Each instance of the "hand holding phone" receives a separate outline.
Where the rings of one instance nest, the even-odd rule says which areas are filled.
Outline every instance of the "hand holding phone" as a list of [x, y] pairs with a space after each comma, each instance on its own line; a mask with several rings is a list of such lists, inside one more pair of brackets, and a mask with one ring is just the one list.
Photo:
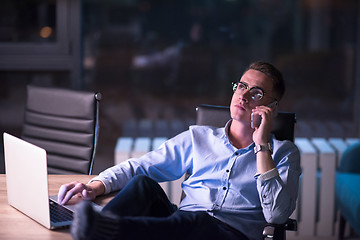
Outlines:
[[[260, 126], [262, 118], [261, 116], [257, 114], [251, 113], [251, 128], [256, 128]], [[270, 108], [272, 108], [276, 106], [277, 106], [278, 102], [276, 101], [273, 102], [266, 106]]]

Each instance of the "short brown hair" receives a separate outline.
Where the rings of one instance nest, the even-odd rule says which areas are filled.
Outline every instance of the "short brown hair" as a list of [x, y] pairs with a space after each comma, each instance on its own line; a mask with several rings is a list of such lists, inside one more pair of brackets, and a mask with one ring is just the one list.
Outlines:
[[262, 72], [273, 80], [273, 88], [278, 100], [279, 100], [283, 97], [285, 90], [285, 85], [283, 77], [281, 72], [275, 67], [271, 64], [266, 62], [257, 61], [250, 64], [244, 73], [251, 69], [254, 70]]

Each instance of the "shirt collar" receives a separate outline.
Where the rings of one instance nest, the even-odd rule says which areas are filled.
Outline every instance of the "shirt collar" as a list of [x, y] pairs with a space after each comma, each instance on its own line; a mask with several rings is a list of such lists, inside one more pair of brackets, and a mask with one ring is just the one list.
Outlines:
[[[225, 130], [225, 135], [228, 142], [232, 145], [232, 143], [229, 138], [230, 124], [231, 126], [232, 119], [230, 119], [226, 124], [224, 128]], [[254, 148], [255, 146], [255, 145], [253, 141], [250, 145], [244, 148], [246, 150], [250, 150]]]
[[230, 143], [229, 137], [229, 133], [230, 127], [232, 120], [231, 118], [226, 124], [225, 127], [225, 134], [227, 138], [229, 141]]

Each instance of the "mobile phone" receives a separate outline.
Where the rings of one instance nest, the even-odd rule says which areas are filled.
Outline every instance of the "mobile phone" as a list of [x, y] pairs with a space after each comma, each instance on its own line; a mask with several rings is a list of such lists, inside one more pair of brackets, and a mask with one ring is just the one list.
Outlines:
[[[261, 118], [262, 119], [260, 115], [256, 114], [253, 114], [252, 112], [251, 117], [251, 128], [255, 128], [260, 126], [261, 122]], [[273, 102], [266, 106], [272, 108], [276, 106], [278, 102], [276, 101]]]

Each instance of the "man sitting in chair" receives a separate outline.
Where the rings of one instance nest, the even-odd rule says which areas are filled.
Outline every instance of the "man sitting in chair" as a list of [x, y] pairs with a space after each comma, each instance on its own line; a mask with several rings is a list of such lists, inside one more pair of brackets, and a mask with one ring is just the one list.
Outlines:
[[[75, 214], [71, 230], [74, 239], [254, 239], [262, 239], [262, 231], [266, 223], [284, 223], [295, 209], [300, 172], [300, 157], [298, 149], [291, 141], [280, 141], [275, 139], [271, 132], [273, 120], [277, 105], [284, 93], [284, 83], [281, 73], [271, 64], [263, 62], [253, 62], [246, 70], [239, 81], [232, 86], [234, 91], [230, 107], [231, 118], [222, 129], [208, 126], [190, 126], [188, 130], [167, 141], [158, 149], [148, 153], [138, 159], [130, 159], [104, 171], [87, 184], [74, 182], [62, 185], [59, 191], [59, 200], [63, 205], [75, 194], [81, 195], [86, 200], [93, 200], [97, 196], [120, 190], [118, 194], [100, 211], [94, 209], [88, 201], [83, 201]], [[186, 195], [178, 209], [170, 202], [157, 182], [170, 181], [180, 178], [186, 171], [190, 175], [182, 184], [182, 189]], [[262, 120], [251, 124], [251, 115]]]

